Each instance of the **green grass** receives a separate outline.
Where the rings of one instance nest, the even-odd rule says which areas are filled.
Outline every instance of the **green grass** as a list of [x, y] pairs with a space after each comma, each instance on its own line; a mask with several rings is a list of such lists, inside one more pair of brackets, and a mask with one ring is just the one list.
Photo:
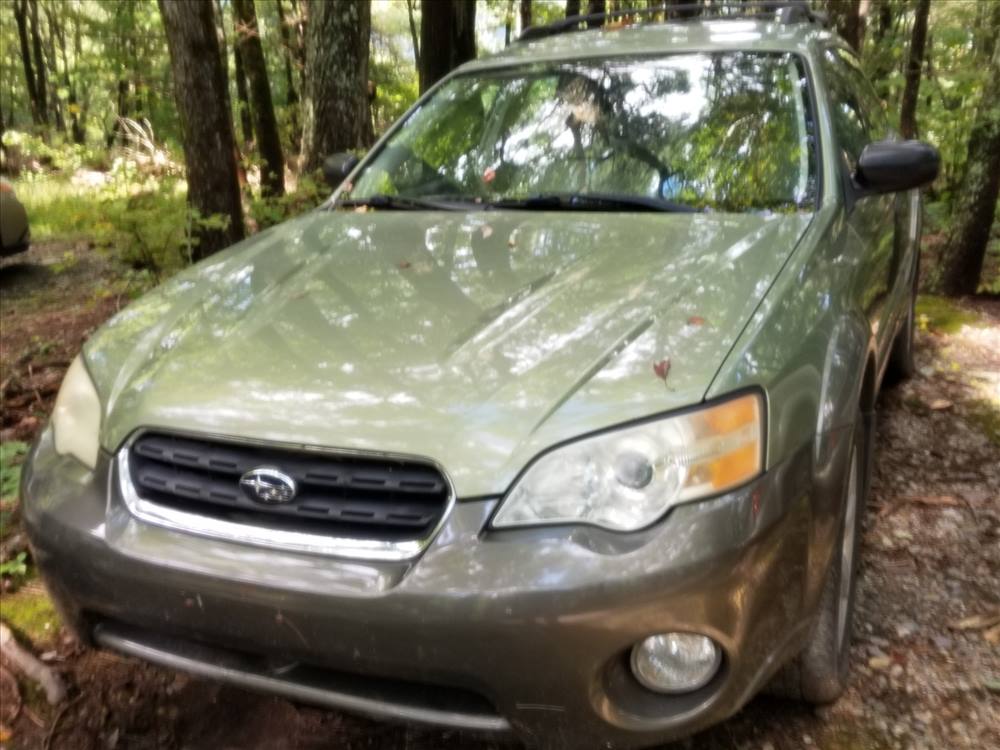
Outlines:
[[950, 334], [957, 333], [963, 325], [981, 325], [982, 321], [979, 315], [961, 307], [948, 298], [931, 295], [919, 295], [916, 302], [916, 316], [920, 330], [931, 330], [936, 332]]
[[100, 219], [101, 213], [98, 208], [99, 189], [75, 185], [63, 177], [46, 176], [17, 182], [15, 187], [18, 199], [25, 206], [29, 219], [33, 241], [72, 240], [93, 235], [93, 227]]

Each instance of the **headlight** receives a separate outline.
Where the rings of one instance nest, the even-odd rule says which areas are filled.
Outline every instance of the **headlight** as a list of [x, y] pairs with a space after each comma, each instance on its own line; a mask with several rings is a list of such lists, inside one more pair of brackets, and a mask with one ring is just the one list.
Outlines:
[[586, 523], [620, 531], [637, 530], [654, 522], [674, 505], [718, 494], [749, 481], [763, 470], [763, 406], [760, 394], [748, 394], [694, 411], [590, 437], [553, 450], [536, 460], [516, 483], [503, 502], [493, 521], [494, 528], [545, 524]]
[[100, 407], [99, 397], [83, 362], [82, 355], [78, 355], [68, 368], [57, 397], [52, 418], [56, 453], [72, 455], [91, 468], [95, 468], [99, 449]]

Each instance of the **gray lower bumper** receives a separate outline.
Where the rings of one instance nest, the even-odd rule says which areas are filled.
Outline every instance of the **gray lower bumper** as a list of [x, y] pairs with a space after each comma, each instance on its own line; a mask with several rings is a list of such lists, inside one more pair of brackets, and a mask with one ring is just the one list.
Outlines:
[[[252, 547], [175, 532], [137, 521], [109, 488], [109, 457], [92, 473], [70, 458], [55, 455], [49, 433], [44, 433], [26, 466], [23, 487], [25, 519], [39, 565], [65, 615], [84, 635], [100, 644], [182, 670], [301, 700], [390, 718], [493, 731], [511, 729], [527, 740], [559, 747], [645, 745], [687, 734], [735, 712], [803, 641], [836, 529], [843, 458], [835, 455], [820, 471], [807, 448], [752, 484], [724, 497], [675, 509], [664, 521], [641, 533], [622, 535], [584, 528], [557, 528], [485, 533], [483, 529], [496, 500], [458, 502], [437, 537], [419, 559], [409, 562], [346, 561]], [[686, 696], [657, 695], [643, 689], [629, 676], [625, 661], [631, 645], [649, 634], [673, 630], [704, 632], [724, 647], [724, 668], [708, 686]]]

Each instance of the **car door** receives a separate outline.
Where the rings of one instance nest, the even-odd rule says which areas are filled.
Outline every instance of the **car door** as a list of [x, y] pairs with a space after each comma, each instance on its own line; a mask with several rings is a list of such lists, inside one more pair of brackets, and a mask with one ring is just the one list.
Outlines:
[[902, 247], [897, 247], [896, 235], [898, 198], [894, 195], [875, 195], [859, 197], [853, 189], [851, 177], [854, 173], [862, 151], [869, 143], [891, 137], [888, 121], [874, 92], [850, 52], [838, 46], [824, 49], [822, 60], [824, 75], [829, 93], [834, 128], [838, 141], [842, 182], [845, 202], [847, 245], [858, 249], [858, 293], [876, 340], [880, 367], [885, 361], [895, 330], [895, 311], [891, 301], [902, 262]]

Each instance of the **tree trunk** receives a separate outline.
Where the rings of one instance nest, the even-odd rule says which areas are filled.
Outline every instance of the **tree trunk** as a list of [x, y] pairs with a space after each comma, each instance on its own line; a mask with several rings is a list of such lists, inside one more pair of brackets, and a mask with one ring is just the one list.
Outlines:
[[63, 84], [67, 91], [68, 103], [68, 108], [71, 124], [71, 133], [74, 144], [82, 145], [85, 140], [85, 135], [78, 116], [80, 111], [77, 98], [75, 83], [70, 77], [65, 32], [60, 16], [46, 9], [51, 32], [58, 42], [62, 60], [62, 74]]
[[[420, 58], [419, 37], [415, 17], [415, 10], [416, 0], [405, 0], [407, 9], [409, 27], [414, 55], [415, 68], [419, 71], [421, 66]], [[506, 43], [509, 44], [509, 37]]]
[[302, 160], [303, 169], [310, 172], [319, 168], [326, 157], [333, 153], [364, 147], [367, 124], [370, 120], [368, 93], [368, 66], [370, 35], [370, 0], [360, 0], [349, 3], [329, 3], [322, 0], [310, 0], [306, 47], [306, 85], [304, 98]]
[[527, 29], [532, 26], [532, 0], [520, 0], [519, 9], [519, 13], [522, 34]]
[[212, 3], [199, 0], [157, 0], [166, 33], [178, 113], [182, 128], [188, 187], [188, 202], [202, 218], [222, 215], [228, 219], [224, 228], [215, 228], [196, 223], [195, 232], [198, 242], [193, 251], [194, 259], [201, 259], [242, 238], [244, 230], [235, 156], [236, 151], [231, 114], [226, 93], [226, 77], [223, 69]]
[[424, 92], [455, 67], [476, 57], [475, 26], [476, 3], [463, 0], [426, 0], [422, 5], [421, 30], [421, 66], [419, 72], [420, 92]]
[[34, 63], [36, 79], [35, 85], [42, 122], [48, 124], [47, 78], [42, 48], [42, 42], [39, 30], [37, 0], [29, 0], [30, 22], [30, 27], [34, 57]]
[[297, 150], [301, 135], [298, 113], [299, 96], [294, 81], [293, 66], [293, 47], [287, 21], [286, 20], [281, 0], [277, 0], [276, 4], [283, 50], [283, 55], [286, 83], [286, 105], [288, 110], [291, 133], [291, 140], [294, 145], [293, 150]]
[[565, 16], [568, 17], [576, 16], [580, 14], [580, 0], [566, 0]]
[[911, 139], [917, 136], [916, 110], [918, 101], [920, 81], [927, 35], [927, 26], [930, 0], [918, 0], [905, 77], [905, 86], [902, 98], [900, 120], [900, 132], [904, 138]]
[[839, 33], [856, 52], [860, 52], [863, 33], [862, 21], [860, 12], [861, 0], [827, 0], [829, 13]]
[[21, 54], [33, 123], [37, 125], [44, 123], [43, 108], [39, 102], [29, 40], [26, 10], [27, 6], [27, 0], [15, 0], [14, 11], [18, 32]]
[[[606, 0], [588, 0], [587, 14], [603, 13], [606, 12], [607, 8]], [[596, 28], [604, 25], [605, 21], [604, 19], [590, 20], [587, 23], [588, 28]]]
[[233, 0], [235, 44], [239, 49], [249, 86], [254, 129], [257, 141], [257, 147], [263, 162], [261, 172], [261, 190], [264, 197], [284, 195], [284, 162], [266, 67], [253, 0]]
[[[950, 295], [974, 294], [977, 289], [1000, 194], [1000, 77], [1000, 42], [995, 40], [983, 90], [968, 141], [968, 152], [963, 179], [958, 192], [959, 200], [948, 242], [940, 260], [940, 273], [937, 290]], [[1000, 2], [992, 8], [992, 23], [1000, 29]]]

